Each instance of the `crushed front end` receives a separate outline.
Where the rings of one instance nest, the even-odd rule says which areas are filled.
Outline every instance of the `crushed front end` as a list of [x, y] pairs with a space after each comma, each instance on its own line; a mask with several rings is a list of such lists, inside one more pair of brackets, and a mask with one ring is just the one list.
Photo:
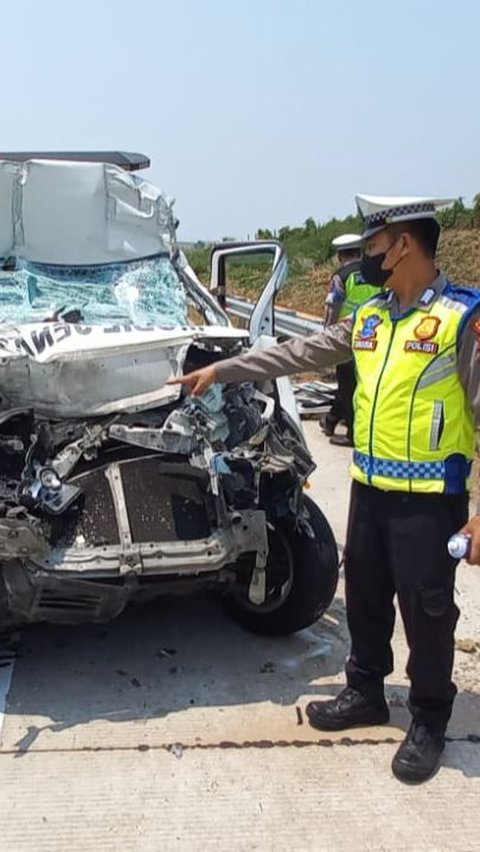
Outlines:
[[[286, 277], [286, 259], [279, 243], [261, 243], [261, 249], [273, 252], [272, 274], [259, 300], [248, 331], [233, 327], [223, 307], [223, 254], [240, 249], [224, 247], [212, 257], [212, 277], [216, 263], [217, 297], [200, 283], [178, 246], [172, 202], [152, 184], [119, 168], [113, 161], [57, 161], [21, 158], [0, 163], [0, 628], [36, 620], [71, 622], [108, 620], [121, 612], [127, 603], [202, 588], [221, 590], [237, 621], [256, 632], [289, 633], [311, 624], [332, 600], [338, 572], [337, 552], [332, 532], [319, 508], [302, 493], [304, 482], [314, 466], [305, 444], [291, 393], [278, 381], [264, 393], [253, 385], [215, 386], [200, 400], [184, 396], [166, 380], [235, 353], [273, 331], [273, 297]], [[258, 247], [253, 243], [241, 249], [249, 253]]]
[[129, 600], [144, 600], [162, 593], [203, 586], [235, 585], [242, 570], [248, 575], [250, 601], [260, 604], [265, 593], [264, 572], [268, 553], [267, 516], [295, 511], [304, 482], [313, 464], [294, 426], [275, 414], [275, 401], [249, 385], [215, 387], [202, 399], [188, 398], [141, 412], [83, 419], [49, 419], [28, 409], [5, 412], [0, 427], [0, 559], [3, 565], [0, 590], [4, 622], [43, 620], [72, 622], [109, 619], [119, 613]]

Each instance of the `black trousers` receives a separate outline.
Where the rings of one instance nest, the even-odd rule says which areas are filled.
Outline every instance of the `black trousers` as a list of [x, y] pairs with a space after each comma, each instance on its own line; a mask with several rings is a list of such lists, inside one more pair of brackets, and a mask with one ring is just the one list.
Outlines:
[[451, 679], [454, 655], [454, 632], [459, 612], [454, 601], [454, 582], [457, 562], [449, 556], [446, 545], [449, 537], [465, 523], [468, 515], [468, 495], [438, 495], [386, 492], [354, 482], [352, 488], [345, 557], [347, 619], [351, 638], [351, 652], [346, 665], [347, 684], [362, 692], [375, 694], [383, 691], [383, 678], [394, 670], [391, 644], [395, 615], [393, 600], [396, 592], [409, 648], [407, 671], [411, 685], [409, 699], [409, 710], [418, 722], [445, 727], [450, 716], [456, 689]]
[[340, 421], [345, 421], [347, 428], [347, 433], [351, 438], [353, 434], [353, 421], [354, 417], [353, 406], [353, 396], [356, 385], [356, 380], [354, 363], [353, 360], [346, 363], [336, 365], [336, 375], [338, 387], [333, 404], [326, 417], [326, 421], [333, 430]]

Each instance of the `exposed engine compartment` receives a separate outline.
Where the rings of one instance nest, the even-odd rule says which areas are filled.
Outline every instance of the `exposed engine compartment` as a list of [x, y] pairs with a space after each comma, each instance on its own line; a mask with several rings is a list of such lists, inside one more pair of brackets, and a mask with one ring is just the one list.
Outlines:
[[[46, 587], [51, 601], [56, 582], [81, 575], [84, 582], [126, 578], [185, 576], [217, 571], [216, 580], [223, 580], [221, 570], [249, 552], [260, 572], [268, 554], [265, 523], [266, 513], [294, 512], [305, 480], [314, 466], [300, 436], [277, 410], [274, 399], [249, 384], [214, 386], [201, 398], [184, 397], [151, 409], [95, 418], [48, 418], [32, 409], [11, 409], [0, 416], [0, 559], [4, 562], [3, 580], [12, 598], [19, 598], [19, 583], [31, 592], [33, 574], [36, 587]], [[193, 347], [189, 364], [219, 356]], [[117, 605], [123, 607], [128, 596], [115, 594]], [[34, 618], [36, 610], [30, 595], [28, 604]], [[112, 601], [108, 594], [107, 614], [110, 618]]]

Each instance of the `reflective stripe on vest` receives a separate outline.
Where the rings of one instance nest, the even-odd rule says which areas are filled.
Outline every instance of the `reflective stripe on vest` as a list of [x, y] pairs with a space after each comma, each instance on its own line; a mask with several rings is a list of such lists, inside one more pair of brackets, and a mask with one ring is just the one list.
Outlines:
[[364, 283], [359, 271], [353, 271], [348, 277], [345, 282], [345, 297], [340, 311], [339, 318], [340, 319], [351, 314], [362, 304], [374, 296], [378, 295], [379, 291], [378, 287]]
[[457, 338], [461, 323], [475, 306], [480, 306], [479, 292], [463, 290], [464, 300], [455, 297], [455, 288], [449, 284], [427, 311], [415, 309], [396, 319], [391, 316], [383, 294], [357, 309], [352, 332], [352, 346], [355, 358], [358, 382], [355, 394], [355, 450], [351, 475], [358, 481], [384, 489], [430, 493], [461, 493], [466, 489], [475, 447], [475, 434], [472, 411], [460, 381], [457, 366]]

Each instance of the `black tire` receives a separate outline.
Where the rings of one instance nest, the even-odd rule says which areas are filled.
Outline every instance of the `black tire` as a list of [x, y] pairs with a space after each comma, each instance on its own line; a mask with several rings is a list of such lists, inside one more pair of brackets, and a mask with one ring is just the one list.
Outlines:
[[[296, 523], [292, 518], [277, 520], [271, 525], [270, 542], [270, 551], [267, 564], [267, 590], [274, 581], [275, 574], [278, 570], [278, 562], [282, 560], [282, 572], [286, 571], [287, 559], [290, 576], [287, 593], [280, 597], [276, 604], [271, 602], [256, 606], [249, 601], [247, 585], [242, 586], [226, 599], [227, 610], [232, 619], [245, 629], [261, 635], [280, 636], [294, 633], [311, 625], [326, 611], [334, 596], [338, 580], [338, 551], [330, 525], [318, 506], [306, 496], [304, 502], [306, 525]], [[313, 534], [313, 539], [309, 534], [309, 527]]]

